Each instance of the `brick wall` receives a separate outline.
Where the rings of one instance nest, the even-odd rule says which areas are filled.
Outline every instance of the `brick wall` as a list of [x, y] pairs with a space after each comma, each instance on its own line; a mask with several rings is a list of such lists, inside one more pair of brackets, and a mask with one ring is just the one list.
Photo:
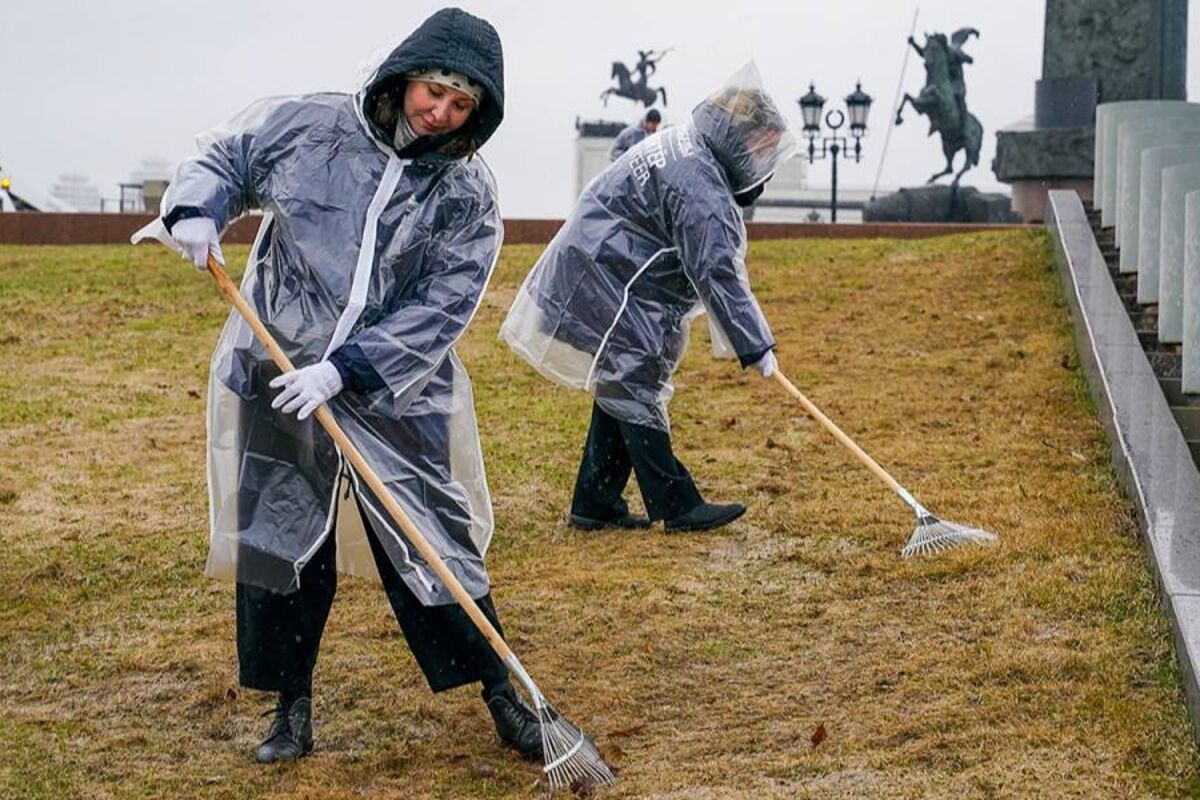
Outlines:
[[[70, 214], [17, 212], [0, 214], [0, 244], [127, 244], [132, 233], [152, 220], [153, 214]], [[747, 228], [751, 240], [806, 238], [917, 238], [1024, 226], [998, 225], [879, 223], [851, 224], [750, 222]], [[505, 221], [505, 243], [510, 244], [547, 244], [561, 225], [563, 220], [539, 219], [511, 219]], [[225, 243], [252, 244], [260, 218], [246, 217], [235, 222], [222, 238]]]

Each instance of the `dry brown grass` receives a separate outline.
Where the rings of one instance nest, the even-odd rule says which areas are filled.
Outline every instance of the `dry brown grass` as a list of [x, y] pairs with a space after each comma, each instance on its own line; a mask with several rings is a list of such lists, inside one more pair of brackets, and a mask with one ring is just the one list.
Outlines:
[[[801, 388], [936, 513], [998, 531], [1001, 545], [900, 561], [912, 515], [773, 385], [712, 360], [700, 325], [672, 407], [676, 447], [710, 498], [750, 502], [745, 520], [720, 532], [686, 536], [573, 533], [561, 524], [587, 420], [588, 398], [544, 382], [496, 342], [496, 332], [512, 290], [538, 253], [534, 247], [506, 247], [499, 274], [462, 351], [474, 380], [499, 525], [490, 558], [499, 609], [517, 651], [548, 695], [593, 736], [622, 771], [615, 797], [1180, 797], [1200, 793], [1200, 780], [1168, 634], [1127, 506], [1113, 484], [1104, 436], [1087, 401], [1045, 240], [1040, 234], [1009, 232], [926, 241], [765, 242], [751, 248], [751, 271], [780, 343], [780, 362]], [[249, 762], [269, 699], [237, 688], [231, 587], [204, 580], [203, 390], [207, 359], [225, 309], [205, 280], [155, 248], [1, 248], [0, 255], [0, 797], [337, 797], [486, 798], [537, 795], [538, 770], [501, 752], [474, 691], [429, 694], [377, 589], [347, 578], [335, 605], [317, 675], [317, 752], [296, 766], [264, 769]], [[828, 737], [815, 748], [810, 737], [821, 724]]]

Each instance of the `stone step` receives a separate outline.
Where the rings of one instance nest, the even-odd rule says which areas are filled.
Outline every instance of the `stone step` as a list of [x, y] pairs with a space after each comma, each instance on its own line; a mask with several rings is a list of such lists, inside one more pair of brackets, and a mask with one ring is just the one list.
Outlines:
[[1169, 406], [1173, 407], [1195, 407], [1200, 408], [1200, 393], [1186, 394], [1182, 391], [1181, 379], [1177, 377], [1159, 378], [1159, 383]]
[[1155, 375], [1160, 381], [1164, 378], [1180, 378], [1182, 359], [1178, 354], [1155, 351], [1148, 351], [1146, 355]]
[[1200, 407], [1171, 407], [1171, 411], [1185, 438], [1189, 443], [1195, 442], [1200, 443]]
[[1163, 349], [1158, 344], [1158, 329], [1156, 316], [1147, 315], [1143, 312], [1139, 311], [1130, 314], [1131, 322], [1136, 332], [1140, 335], [1147, 335], [1153, 337], [1154, 346], [1148, 349], [1159, 350]]
[[1157, 336], [1158, 326], [1158, 315], [1156, 310], [1152, 311], [1148, 310], [1145, 306], [1137, 306], [1135, 310], [1130, 310], [1129, 315], [1134, 328], [1140, 333], [1147, 333]]
[[1187, 444], [1191, 454], [1193, 462], [1200, 466], [1200, 442], [1193, 442], [1189, 441]]

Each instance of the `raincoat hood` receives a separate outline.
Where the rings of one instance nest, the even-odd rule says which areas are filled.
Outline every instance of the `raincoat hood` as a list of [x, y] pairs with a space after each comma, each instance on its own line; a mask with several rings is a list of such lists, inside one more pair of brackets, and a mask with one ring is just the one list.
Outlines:
[[774, 173], [780, 163], [795, 151], [796, 142], [784, 118], [769, 95], [762, 89], [761, 77], [752, 61], [741, 69], [722, 87], [710, 95], [693, 109], [693, 122], [699, 134], [712, 150], [725, 173], [735, 194], [747, 191], [764, 182]]
[[407, 74], [419, 69], [440, 68], [461, 73], [481, 84], [487, 95], [462, 128], [447, 134], [425, 139], [419, 157], [451, 159], [467, 156], [482, 147], [500, 125], [504, 115], [503, 53], [499, 36], [490, 23], [457, 8], [447, 8], [436, 12], [389, 54], [369, 78], [357, 96], [364, 119], [373, 136], [387, 147], [392, 148], [395, 107], [401, 103]]

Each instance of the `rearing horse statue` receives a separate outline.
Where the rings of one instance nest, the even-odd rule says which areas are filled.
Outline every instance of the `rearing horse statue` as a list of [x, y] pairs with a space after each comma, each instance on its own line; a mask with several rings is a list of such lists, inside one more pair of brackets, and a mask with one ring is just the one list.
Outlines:
[[965, 163], [952, 180], [952, 185], [957, 185], [965, 171], [978, 164], [983, 129], [978, 119], [966, 109], [962, 64], [973, 63], [973, 59], [961, 50], [972, 35], [978, 36], [979, 32], [973, 28], [963, 28], [951, 35], [949, 43], [943, 33], [928, 34], [923, 48], [910, 36], [907, 43], [925, 60], [926, 82], [917, 98], [905, 93], [897, 112], [895, 124], [903, 124], [902, 112], [906, 104], [930, 120], [930, 135], [937, 131], [941, 136], [943, 153], [946, 159], [945, 169], [929, 178], [929, 183], [953, 172], [953, 159], [959, 150], [965, 151]]
[[668, 105], [665, 87], [653, 88], [648, 85], [648, 79], [656, 70], [656, 65], [669, 51], [669, 49], [656, 54], [652, 51], [639, 51], [639, 60], [635, 69], [639, 77], [635, 83], [627, 66], [621, 62], [613, 62], [611, 77], [617, 79], [618, 87], [606, 89], [600, 96], [606, 107], [609, 96], [614, 94], [641, 103], [648, 108], [654, 104], [660, 95], [664, 106]]

